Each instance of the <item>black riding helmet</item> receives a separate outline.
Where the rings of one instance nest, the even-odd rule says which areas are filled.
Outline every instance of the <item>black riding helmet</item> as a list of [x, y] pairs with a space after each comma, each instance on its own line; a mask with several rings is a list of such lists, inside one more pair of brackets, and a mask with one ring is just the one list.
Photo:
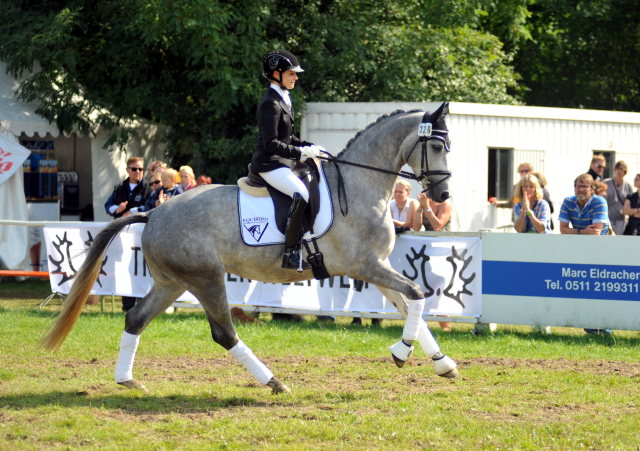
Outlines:
[[[282, 88], [282, 74], [288, 70], [299, 73], [305, 71], [301, 68], [297, 58], [291, 53], [283, 50], [271, 51], [264, 59], [263, 64], [263, 75], [266, 79], [276, 81]], [[278, 71], [280, 75], [280, 80], [275, 79], [273, 76], [273, 71]]]

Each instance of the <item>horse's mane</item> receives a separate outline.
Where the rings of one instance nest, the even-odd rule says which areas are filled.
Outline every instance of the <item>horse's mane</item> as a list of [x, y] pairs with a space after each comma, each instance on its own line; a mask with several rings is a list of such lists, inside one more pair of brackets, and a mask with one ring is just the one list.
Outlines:
[[345, 147], [335, 158], [340, 158], [362, 134], [366, 133], [370, 129], [382, 122], [390, 118], [399, 114], [410, 114], [418, 112], [425, 112], [419, 109], [415, 109], [408, 111], [398, 109], [388, 114], [381, 115], [376, 121], [370, 123], [362, 130], [358, 131], [354, 137], [349, 140]]

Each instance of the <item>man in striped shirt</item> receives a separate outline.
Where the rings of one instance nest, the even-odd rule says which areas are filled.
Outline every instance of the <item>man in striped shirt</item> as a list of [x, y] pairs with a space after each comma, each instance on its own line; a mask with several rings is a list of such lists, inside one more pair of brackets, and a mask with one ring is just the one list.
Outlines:
[[[559, 215], [560, 229], [561, 234], [606, 235], [609, 228], [608, 207], [605, 199], [599, 196], [595, 195], [595, 183], [593, 177], [588, 174], [582, 174], [574, 181], [575, 195], [567, 197], [563, 202]], [[570, 223], [573, 228], [569, 227]]]

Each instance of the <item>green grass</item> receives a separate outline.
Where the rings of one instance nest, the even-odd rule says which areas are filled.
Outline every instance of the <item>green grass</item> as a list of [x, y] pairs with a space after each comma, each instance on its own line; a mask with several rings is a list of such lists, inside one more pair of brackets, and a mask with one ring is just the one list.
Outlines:
[[453, 334], [442, 333], [436, 324], [432, 330], [443, 351], [459, 362], [462, 377], [452, 382], [435, 376], [429, 360], [417, 349], [411, 362], [401, 370], [392, 365], [387, 348], [401, 337], [403, 323], [386, 320], [381, 328], [351, 325], [346, 317], [333, 324], [311, 322], [300, 324], [273, 321], [263, 314], [264, 325], [235, 325], [240, 337], [294, 393], [275, 397], [212, 341], [203, 312], [184, 311], [156, 318], [142, 335], [133, 375], [152, 390], [148, 394], [126, 390], [112, 381], [125, 315], [99, 312], [99, 306], [88, 306], [60, 351], [52, 354], [36, 346], [58, 305], [38, 311], [41, 295], [29, 300], [9, 298], [0, 284], [0, 449], [342, 449], [636, 449], [640, 444], [638, 409], [640, 402], [640, 333], [615, 331], [612, 338], [587, 336], [579, 329], [554, 329], [552, 337], [530, 333], [529, 327], [501, 326], [496, 333], [479, 337], [471, 334], [472, 324], [453, 324]]

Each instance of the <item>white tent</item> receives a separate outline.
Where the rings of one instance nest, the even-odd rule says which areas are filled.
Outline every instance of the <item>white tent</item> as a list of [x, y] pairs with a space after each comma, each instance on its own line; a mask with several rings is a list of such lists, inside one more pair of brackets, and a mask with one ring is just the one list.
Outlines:
[[[24, 133], [29, 136], [39, 135], [44, 137], [48, 133], [55, 137], [59, 135], [57, 127], [35, 113], [38, 105], [18, 101], [14, 94], [22, 80], [17, 80], [6, 74], [6, 67], [5, 63], [0, 63], [0, 133], [12, 140], [18, 142], [18, 137]], [[30, 270], [28, 244], [28, 229], [23, 226], [12, 226], [0, 225], [0, 265], [10, 270]], [[24, 175], [21, 166], [18, 171], [0, 186], [0, 219], [27, 221], [28, 217], [23, 181]]]

